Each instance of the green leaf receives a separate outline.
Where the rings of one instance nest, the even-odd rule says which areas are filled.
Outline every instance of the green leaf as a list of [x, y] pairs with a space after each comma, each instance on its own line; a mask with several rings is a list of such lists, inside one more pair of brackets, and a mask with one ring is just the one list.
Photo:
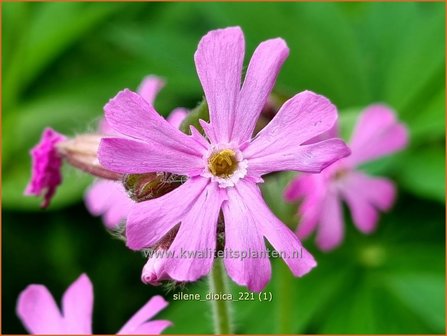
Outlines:
[[445, 7], [440, 4], [429, 4], [438, 9], [436, 10], [413, 17], [412, 23], [405, 35], [397, 40], [399, 51], [390, 61], [389, 72], [384, 80], [384, 84], [386, 88], [387, 96], [386, 100], [398, 110], [404, 110], [404, 113], [415, 114], [419, 112], [414, 110], [414, 106], [417, 101], [422, 99], [426, 99], [431, 96], [444, 86], [445, 60], [445, 41], [444, 28]]
[[323, 4], [311, 3], [284, 3], [279, 6], [275, 3], [261, 3], [256, 5], [249, 3], [210, 3], [197, 6], [198, 10], [221, 26], [240, 25], [243, 29], [247, 40], [246, 63], [255, 47], [264, 40], [280, 36], [285, 39], [290, 49], [290, 55], [280, 73], [277, 88], [283, 87], [292, 94], [307, 89], [326, 95], [340, 107], [365, 104], [369, 100], [368, 93], [368, 82], [359, 46], [352, 27], [336, 4], [328, 3]]
[[[39, 206], [42, 200], [42, 197], [25, 196], [24, 193], [26, 186], [31, 177], [31, 167], [24, 163], [17, 166], [18, 168], [7, 175], [3, 180], [3, 186], [2, 190], [3, 200], [2, 204], [5, 209], [13, 210], [42, 211]], [[78, 202], [85, 193], [88, 186], [92, 181], [92, 177], [87, 174], [76, 171], [70, 167], [63, 168], [63, 182], [58, 188], [49, 208], [49, 210], [56, 210]]]
[[444, 138], [445, 134], [445, 91], [443, 87], [430, 101], [426, 102], [424, 108], [416, 113], [410, 118], [408, 120], [408, 124], [410, 132], [411, 142], [412, 144], [416, 144], [424, 142], [429, 142], [438, 139]]
[[347, 284], [351, 290], [344, 289], [343, 300], [337, 300], [337, 302], [333, 307], [325, 320], [321, 329], [321, 333], [340, 333], [347, 334], [356, 333], [367, 334], [376, 332], [377, 319], [376, 319], [373, 299], [375, 294], [374, 289], [369, 282], [370, 280], [363, 279], [360, 274], [357, 282], [352, 276]]
[[161, 316], [172, 321], [174, 325], [167, 330], [169, 333], [176, 334], [211, 334], [213, 329], [212, 322], [211, 307], [210, 302], [205, 301], [205, 295], [209, 292], [207, 285], [207, 281], [203, 280], [196, 284], [188, 285], [183, 289], [176, 291], [176, 293], [182, 292], [186, 294], [199, 294], [204, 301], [192, 300], [181, 300], [177, 301], [173, 300], [174, 293], [172, 292], [165, 296], [170, 303], [170, 305], [166, 312]]
[[445, 151], [442, 145], [429, 145], [409, 151], [400, 159], [398, 167], [395, 170], [399, 172], [396, 177], [402, 186], [409, 191], [417, 195], [442, 202], [445, 202]]
[[[10, 66], [5, 75], [5, 83], [4, 94], [6, 95], [5, 100], [14, 99], [23, 88], [31, 83], [41, 71], [66, 49], [108, 16], [122, 8], [123, 4], [107, 4], [95, 3], [91, 4], [79, 3], [42, 3], [38, 4], [33, 4], [33, 15], [28, 27], [20, 41], [20, 45], [15, 48], [15, 54]], [[18, 24], [21, 22], [16, 22], [13, 24]]]
[[406, 274], [400, 273], [398, 275], [392, 276], [388, 276], [387, 283], [389, 290], [420, 317], [434, 330], [445, 330], [445, 277], [440, 275], [413, 273]]

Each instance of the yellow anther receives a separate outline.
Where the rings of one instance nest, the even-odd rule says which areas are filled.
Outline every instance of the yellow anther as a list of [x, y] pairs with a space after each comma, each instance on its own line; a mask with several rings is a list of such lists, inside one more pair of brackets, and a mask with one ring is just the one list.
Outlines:
[[234, 151], [230, 149], [225, 149], [221, 151], [213, 153], [208, 160], [208, 167], [211, 173], [216, 176], [224, 178], [231, 176], [238, 167], [238, 163], [236, 157], [236, 155]]

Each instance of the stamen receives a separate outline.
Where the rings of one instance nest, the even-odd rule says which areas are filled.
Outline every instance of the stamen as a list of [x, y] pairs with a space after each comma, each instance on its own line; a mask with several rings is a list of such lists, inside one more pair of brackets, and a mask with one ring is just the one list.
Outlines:
[[236, 158], [236, 154], [233, 150], [229, 149], [225, 149], [221, 151], [214, 153], [209, 157], [208, 162], [208, 167], [210, 172], [214, 175], [223, 178], [227, 178], [231, 176], [235, 172], [238, 167], [238, 162]]

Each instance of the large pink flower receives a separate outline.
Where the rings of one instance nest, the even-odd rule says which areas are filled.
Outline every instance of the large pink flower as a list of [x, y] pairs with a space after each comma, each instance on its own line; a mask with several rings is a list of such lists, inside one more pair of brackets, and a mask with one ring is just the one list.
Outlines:
[[[54, 299], [45, 286], [41, 285], [29, 285], [19, 296], [17, 308], [17, 313], [19, 317], [28, 331], [33, 334], [92, 334], [93, 289], [89, 278], [83, 273], [67, 290], [64, 294], [62, 301], [62, 312], [59, 308]], [[162, 320], [148, 321], [164, 308], [169, 304], [160, 296], [155, 296], [148, 301], [120, 330], [117, 334], [159, 334], [166, 328], [171, 325], [170, 321]]]
[[300, 222], [297, 231], [299, 238], [305, 238], [317, 229], [316, 243], [323, 250], [333, 249], [341, 243], [344, 233], [341, 203], [343, 199], [350, 208], [354, 223], [359, 230], [365, 233], [370, 233], [375, 229], [378, 218], [378, 212], [388, 210], [393, 204], [395, 197], [395, 186], [389, 179], [369, 176], [356, 169], [359, 165], [392, 153], [405, 147], [407, 143], [407, 131], [404, 125], [398, 122], [393, 111], [388, 107], [381, 105], [372, 105], [365, 109], [360, 116], [352, 136], [350, 147], [352, 154], [324, 170], [321, 174], [306, 174], [300, 175], [294, 179], [285, 191], [285, 198], [290, 201], [303, 199], [298, 211]]
[[43, 133], [40, 141], [30, 152], [32, 159], [32, 176], [25, 190], [25, 195], [32, 196], [43, 196], [44, 198], [41, 207], [46, 209], [58, 186], [62, 181], [62, 176], [60, 171], [62, 164], [62, 159], [57, 151], [55, 146], [60, 142], [66, 139], [66, 137], [50, 128], [46, 128]]
[[168, 251], [175, 256], [163, 263], [163, 271], [177, 281], [195, 281], [209, 272], [214, 259], [213, 253], [204, 252], [216, 250], [216, 233], [224, 229], [217, 225], [219, 214], [223, 213], [225, 228], [225, 250], [249, 254], [246, 259], [225, 254], [224, 262], [227, 272], [235, 282], [256, 291], [262, 290], [271, 277], [271, 266], [268, 258], [259, 256], [265, 254], [264, 236], [281, 255], [295, 276], [302, 276], [316, 266], [314, 258], [305, 250], [300, 254], [302, 246], [296, 235], [275, 217], [264, 202], [257, 183], [262, 182], [261, 176], [276, 171], [292, 170], [316, 173], [351, 152], [341, 139], [331, 139], [307, 145], [302, 144], [332, 127], [337, 118], [336, 108], [325, 98], [309, 91], [301, 92], [286, 102], [272, 121], [253, 139], [252, 134], [259, 115], [274, 85], [278, 72], [289, 52], [286, 42], [279, 38], [265, 41], [258, 46], [250, 62], [242, 88], [241, 79], [245, 45], [243, 33], [238, 26], [209, 32], [200, 42], [195, 55], [196, 68], [204, 90], [209, 109], [210, 123], [201, 122], [206, 138], [192, 127], [190, 136], [184, 134], [164, 120], [141, 96], [128, 90], [122, 91], [105, 106], [106, 119], [114, 130], [129, 137], [102, 139], [99, 151], [100, 162], [111, 171], [127, 173], [167, 172], [187, 176], [188, 180], [177, 189], [159, 198], [135, 204], [130, 212], [126, 226], [127, 245], [132, 249], [138, 250], [153, 246], [180, 223], [179, 229]]
[[[126, 219], [131, 207], [135, 203], [131, 200], [123, 186], [119, 181], [115, 181], [103, 179], [97, 179], [89, 188], [86, 193], [85, 200], [86, 205], [91, 214], [97, 216], [102, 215], [103, 221], [107, 228], [114, 229], [122, 222]], [[152, 106], [158, 93], [163, 87], [165, 82], [160, 78], [151, 75], [145, 77], [139, 87], [137, 92]], [[187, 114], [187, 110], [183, 108], [175, 108], [167, 119], [172, 125], [178, 128]], [[103, 119], [100, 123], [100, 133], [107, 135], [121, 136], [108, 125], [107, 121]]]

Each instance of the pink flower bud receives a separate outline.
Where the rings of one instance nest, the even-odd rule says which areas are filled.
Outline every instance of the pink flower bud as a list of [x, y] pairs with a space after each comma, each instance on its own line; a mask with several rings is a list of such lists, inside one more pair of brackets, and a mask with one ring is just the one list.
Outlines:
[[82, 134], [73, 138], [62, 141], [57, 144], [58, 153], [71, 165], [92, 175], [102, 178], [112, 180], [121, 180], [122, 175], [104, 168], [99, 162], [97, 156], [97, 149], [98, 151], [100, 140], [105, 136], [98, 134]]

